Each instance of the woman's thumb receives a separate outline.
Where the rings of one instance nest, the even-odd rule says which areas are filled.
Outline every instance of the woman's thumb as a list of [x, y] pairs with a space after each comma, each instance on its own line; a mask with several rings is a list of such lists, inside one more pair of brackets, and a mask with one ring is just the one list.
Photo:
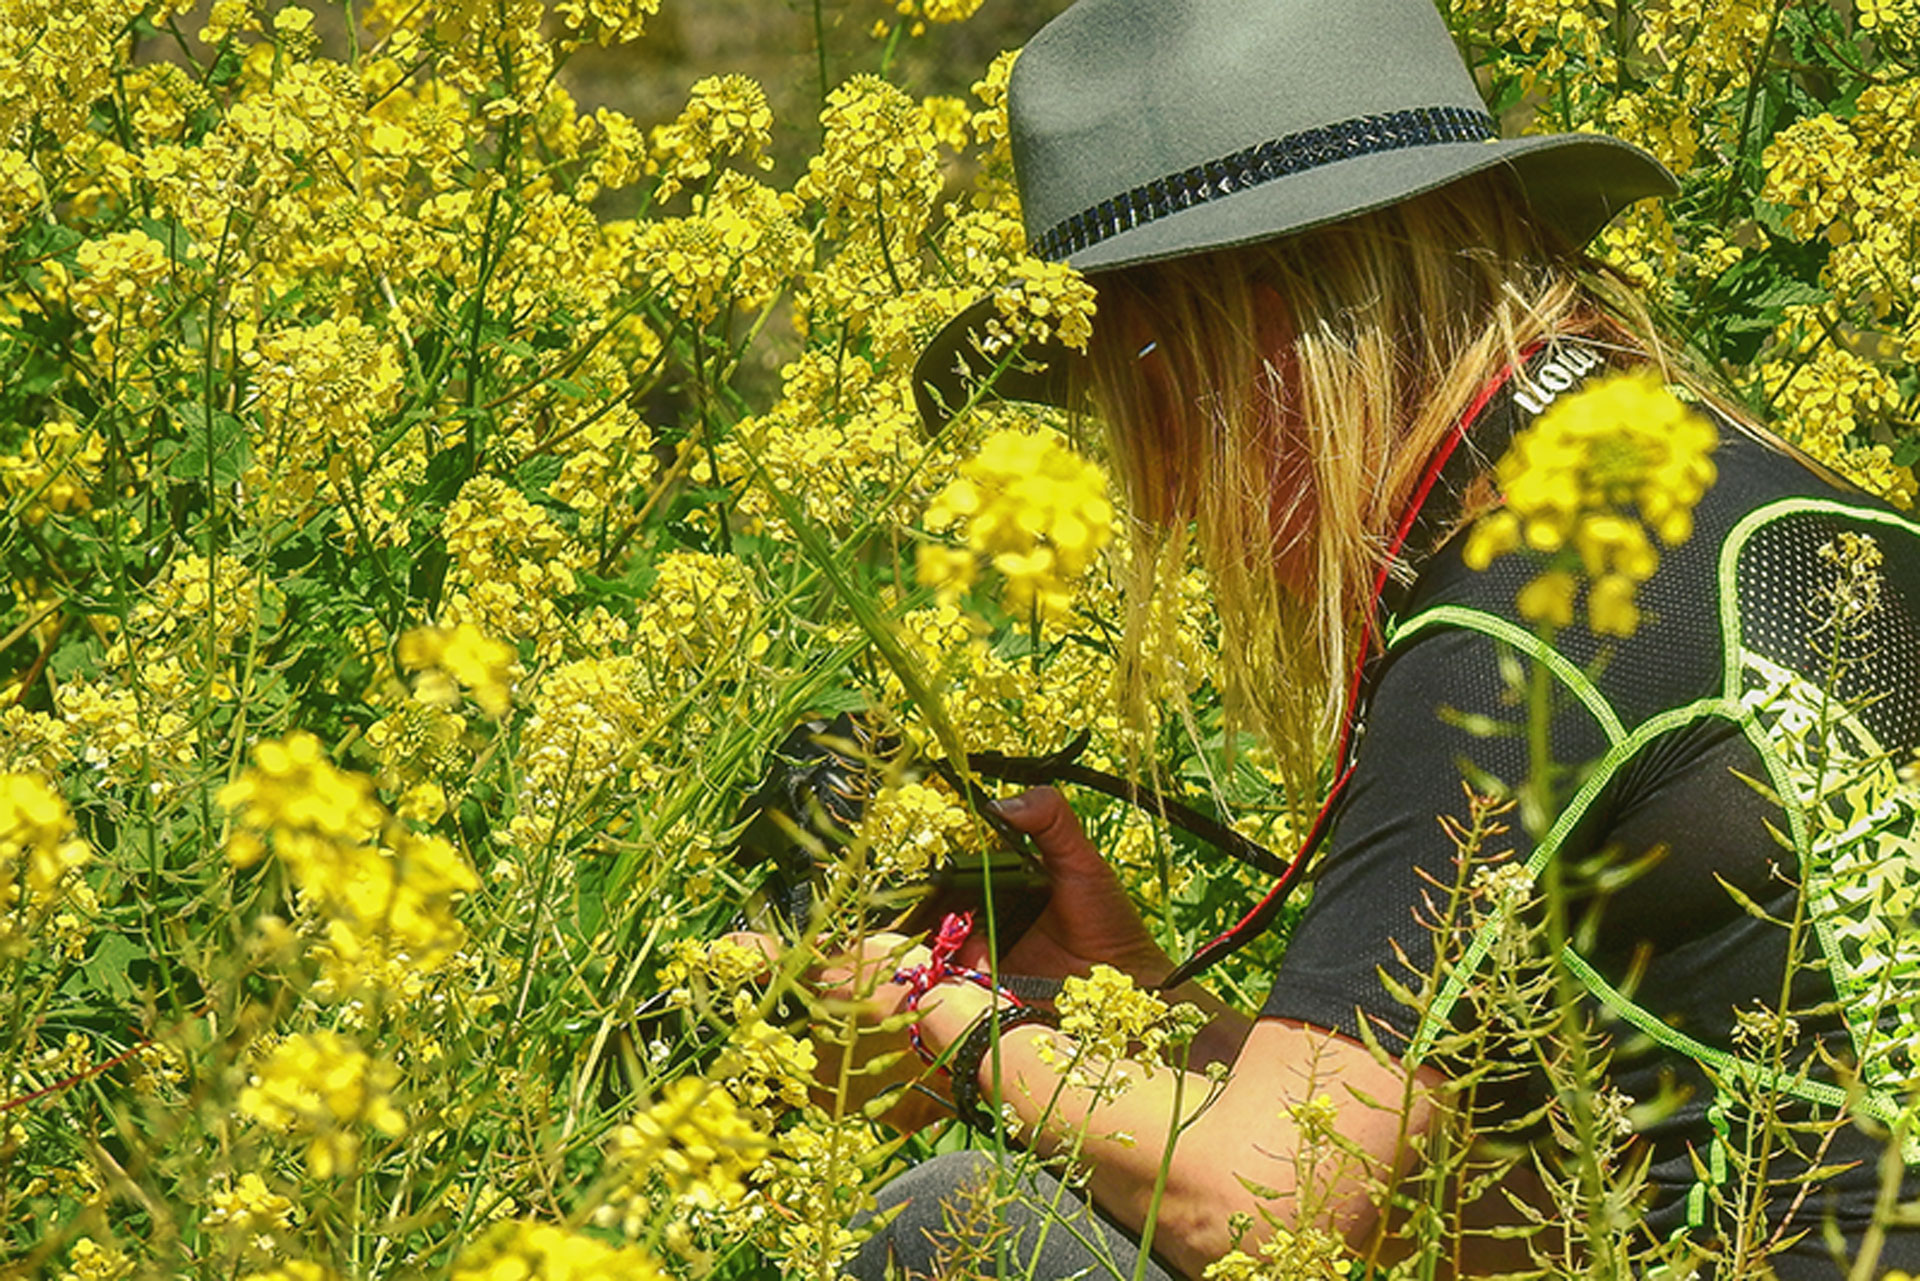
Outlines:
[[1031, 837], [1052, 879], [1094, 876], [1104, 877], [1110, 874], [1104, 860], [1088, 839], [1076, 815], [1059, 791], [1052, 787], [1042, 786], [993, 802], [994, 812], [1011, 826]]

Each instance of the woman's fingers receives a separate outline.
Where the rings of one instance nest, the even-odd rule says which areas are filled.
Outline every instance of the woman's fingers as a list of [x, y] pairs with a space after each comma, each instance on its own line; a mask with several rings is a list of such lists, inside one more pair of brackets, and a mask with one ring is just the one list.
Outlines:
[[1041, 854], [1052, 888], [1051, 900], [1032, 930], [1002, 955], [1019, 972], [1061, 976], [1085, 972], [1096, 961], [1112, 964], [1144, 980], [1164, 974], [1167, 964], [1107, 861], [1089, 840], [1073, 810], [1055, 788], [1041, 786], [997, 804], [1009, 824], [1030, 835]]
[[994, 809], [1008, 824], [1029, 835], [1040, 852], [1050, 879], [1056, 882], [1097, 878], [1110, 879], [1112, 874], [1105, 860], [1088, 839], [1075, 813], [1058, 790], [1049, 786], [1041, 786], [995, 802]]
[[[896, 972], [927, 960], [927, 948], [897, 933], [876, 932], [864, 936], [853, 949], [828, 945], [823, 939], [808, 957], [806, 980], [817, 987], [840, 990], [840, 994], [867, 995], [878, 986], [889, 982]], [[715, 946], [728, 945], [758, 954], [765, 959], [767, 970], [759, 977], [770, 978], [790, 952], [789, 946], [775, 936], [753, 931], [735, 931], [722, 935]]]

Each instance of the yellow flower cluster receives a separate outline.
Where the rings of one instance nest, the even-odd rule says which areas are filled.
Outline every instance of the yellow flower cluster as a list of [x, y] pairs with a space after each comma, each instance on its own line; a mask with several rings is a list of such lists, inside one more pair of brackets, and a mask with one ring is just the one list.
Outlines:
[[[782, 396], [769, 412], [740, 424], [740, 439], [729, 441], [719, 452], [717, 473], [705, 463], [695, 464], [694, 475], [703, 482], [748, 483], [757, 472], [796, 501], [809, 519], [832, 531], [845, 532], [864, 519], [888, 516], [904, 521], [913, 503], [899, 491], [922, 449], [923, 437], [910, 392], [896, 379], [881, 378], [865, 360], [843, 361], [812, 350], [784, 368]], [[743, 497], [737, 510], [750, 529], [786, 534], [786, 523], [762, 485], [754, 485]], [[875, 511], [862, 500], [868, 495], [885, 495], [891, 507]]]
[[1857, 634], [1860, 624], [1879, 609], [1882, 598], [1884, 553], [1872, 537], [1852, 531], [1841, 531], [1836, 538], [1819, 546], [1817, 556], [1835, 568], [1834, 579], [1814, 589], [1813, 598], [1823, 625], [1844, 637]]
[[1268, 1235], [1252, 1256], [1238, 1247], [1207, 1266], [1203, 1274], [1204, 1281], [1340, 1281], [1350, 1275], [1354, 1259], [1339, 1236], [1317, 1227], [1289, 1228], [1272, 1223], [1264, 1229]]
[[857, 75], [833, 90], [821, 115], [826, 134], [823, 146], [794, 191], [804, 199], [820, 201], [826, 211], [826, 234], [845, 237], [855, 247], [870, 246], [903, 259], [915, 252], [941, 185], [937, 141], [925, 109], [899, 88], [873, 75]]
[[214, 1191], [210, 1196], [211, 1209], [202, 1221], [202, 1226], [252, 1236], [292, 1227], [294, 1206], [290, 1199], [271, 1190], [259, 1174], [247, 1171], [235, 1184]]
[[0, 62], [0, 136], [18, 139], [37, 127], [45, 131], [56, 150], [85, 131], [92, 105], [111, 93], [115, 74], [121, 62], [121, 42], [125, 28], [137, 13], [159, 24], [190, 7], [175, 0], [151, 6], [130, 4], [127, 0], [19, 0], [0, 11], [0, 47], [9, 51]]
[[240, 1112], [266, 1126], [305, 1137], [307, 1167], [316, 1177], [327, 1178], [350, 1174], [359, 1160], [363, 1126], [393, 1138], [406, 1133], [405, 1119], [392, 1102], [391, 1092], [398, 1075], [391, 1065], [373, 1060], [349, 1039], [328, 1031], [289, 1037], [264, 1058], [239, 1097]]
[[[909, 20], [908, 33], [916, 37], [925, 33], [927, 23], [953, 23], [971, 18], [979, 9], [984, 0], [895, 0], [894, 9], [899, 16]], [[889, 29], [885, 21], [876, 22], [875, 33], [877, 37], [884, 37]]]
[[73, 757], [70, 729], [61, 718], [21, 707], [17, 702], [0, 710], [0, 772], [35, 773], [49, 777], [57, 774]]
[[684, 185], [702, 180], [713, 172], [715, 158], [739, 155], [765, 170], [773, 164], [764, 152], [771, 142], [772, 115], [763, 89], [753, 79], [737, 73], [703, 78], [693, 85], [688, 104], [676, 120], [653, 130], [649, 171], [659, 173], [662, 179], [655, 198], [668, 199]]
[[522, 775], [511, 832], [514, 841], [525, 849], [538, 849], [582, 819], [581, 798], [616, 781], [633, 765], [651, 717], [631, 656], [579, 660], [556, 668], [540, 683], [521, 731]]
[[1552, 628], [1571, 625], [1582, 572], [1588, 584], [1588, 623], [1595, 635], [1630, 636], [1638, 627], [1637, 587], [1657, 569], [1658, 555], [1647, 535], [1649, 527], [1662, 542], [1673, 546], [1692, 535], [1692, 509], [1716, 477], [1711, 455], [1718, 438], [1712, 423], [1680, 401], [1651, 371], [1640, 370], [1602, 377], [1558, 401], [1516, 437], [1495, 471], [1505, 505], [1475, 523], [1463, 555], [1470, 568], [1485, 569], [1495, 557], [1524, 548], [1549, 558], [1548, 567], [1522, 591], [1517, 604], [1523, 616]]
[[1856, 20], [1862, 28], [1869, 30], [1897, 23], [1910, 7], [1912, 0], [1858, 0], [1855, 9]]
[[917, 573], [920, 583], [936, 587], [949, 599], [973, 586], [983, 557], [1004, 580], [1006, 607], [1017, 616], [1063, 617], [1072, 606], [1071, 586], [1112, 538], [1115, 518], [1103, 469], [1072, 452], [1052, 431], [1007, 429], [994, 432], [928, 508], [924, 524], [935, 533], [957, 528], [964, 545], [955, 549], [928, 542], [918, 550]]
[[709, 1076], [746, 1108], [766, 1112], [803, 1107], [808, 1102], [807, 1083], [814, 1079], [818, 1058], [813, 1043], [789, 1033], [760, 1017], [748, 992], [735, 993], [729, 1038], [712, 1064]]
[[148, 643], [187, 630], [209, 637], [216, 648], [223, 649], [252, 630], [260, 616], [262, 586], [254, 572], [236, 556], [218, 554], [211, 563], [203, 556], [188, 552], [170, 564], [151, 586], [151, 597], [133, 609], [133, 625], [144, 631]]
[[766, 1160], [773, 1145], [764, 1125], [752, 1110], [742, 1108], [725, 1087], [690, 1075], [669, 1083], [655, 1102], [613, 1133], [609, 1148], [610, 1158], [627, 1173], [625, 1185], [607, 1202], [605, 1218], [633, 1236], [653, 1209], [648, 1195], [656, 1182], [662, 1183], [681, 1206], [711, 1210], [737, 1204], [747, 1193], [747, 1180]]
[[1810, 455], [1864, 487], [1903, 506], [1911, 505], [1916, 481], [1908, 468], [1894, 466], [1887, 445], [1856, 443], [1871, 438], [1876, 426], [1893, 419], [1900, 411], [1902, 399], [1898, 385], [1881, 366], [1853, 352], [1813, 339], [1801, 342], [1786, 358], [1767, 362], [1759, 370], [1787, 438]]
[[32, 775], [0, 773], [0, 957], [20, 956], [35, 938], [47, 916], [70, 895], [72, 875], [91, 860], [91, 852], [86, 843], [75, 836], [73, 821], [63, 800], [45, 779]]
[[40, 213], [46, 199], [46, 188], [32, 161], [25, 153], [9, 148], [0, 148], [0, 235], [11, 235], [31, 218]]
[[490, 638], [470, 624], [462, 623], [452, 627], [420, 627], [401, 634], [396, 655], [401, 666], [415, 673], [414, 694], [420, 701], [436, 707], [451, 708], [459, 705], [461, 688], [467, 689], [486, 715], [497, 720], [508, 712], [518, 665], [513, 648]]
[[445, 964], [466, 938], [454, 914], [454, 899], [477, 888], [479, 882], [461, 854], [440, 836], [418, 834], [390, 817], [374, 796], [372, 780], [334, 767], [313, 735], [298, 731], [281, 740], [259, 743], [253, 751], [253, 765], [219, 791], [218, 800], [234, 817], [226, 854], [235, 867], [250, 867], [271, 850], [290, 875], [304, 902], [326, 917], [322, 961], [326, 971], [325, 994], [345, 996], [380, 982], [396, 966], [427, 973]]
[[807, 266], [810, 249], [808, 238], [793, 218], [789, 202], [778, 193], [736, 172], [722, 173], [712, 193], [698, 201], [696, 213], [686, 218], [655, 220], [634, 240], [631, 253], [635, 269], [681, 316], [700, 321], [712, 320], [724, 306], [752, 309], [766, 304]]
[[337, 769], [327, 758], [317, 737], [298, 731], [283, 740], [259, 743], [252, 752], [254, 765], [219, 791], [219, 804], [234, 813], [235, 827], [227, 842], [227, 856], [236, 867], [251, 867], [272, 851], [303, 882], [310, 880], [322, 894], [351, 880], [353, 851], [376, 839], [385, 818], [369, 778]]
[[665, 1281], [668, 1275], [652, 1256], [636, 1246], [615, 1247], [585, 1233], [552, 1224], [514, 1220], [495, 1224], [483, 1237], [459, 1256], [452, 1265], [452, 1281]]
[[1848, 312], [1884, 336], [1891, 349], [1909, 364], [1920, 358], [1920, 273], [1913, 272], [1911, 248], [1920, 217], [1920, 81], [1909, 79], [1865, 88], [1850, 115], [1820, 114], [1795, 123], [1775, 138], [1764, 153], [1766, 198], [1786, 208], [1786, 227], [1800, 240], [1824, 240], [1830, 247], [1821, 273], [1832, 299], [1824, 318], [1828, 329], [1848, 321]]
[[1067, 978], [1057, 1001], [1062, 1031], [1074, 1039], [1081, 1053], [1096, 1061], [1113, 1061], [1127, 1056], [1136, 1045], [1148, 1056], [1156, 1055], [1167, 1038], [1170, 1007], [1157, 996], [1141, 988], [1128, 975], [1106, 964], [1095, 964], [1088, 975]]
[[[255, 519], [264, 522], [303, 516], [319, 496], [373, 512], [398, 504], [397, 496], [385, 496], [386, 477], [404, 478], [394, 470], [406, 452], [386, 461], [386, 476], [377, 474], [371, 428], [392, 412], [399, 395], [402, 363], [391, 341], [369, 324], [351, 316], [261, 334], [245, 359], [251, 367], [262, 431], [252, 440], [252, 458], [243, 478], [248, 502], [256, 507]], [[389, 531], [390, 518], [382, 518], [368, 533]]]
[[[141, 686], [129, 689], [109, 680], [72, 679], [60, 688], [56, 705], [84, 761], [109, 784], [143, 783], [164, 794], [171, 794], [193, 757], [189, 720], [184, 710], [199, 691], [199, 684], [173, 659], [147, 665]], [[114, 648], [114, 656], [124, 661], [129, 657], [126, 646]]]
[[1069, 347], [1084, 350], [1090, 338], [1095, 307], [1095, 292], [1091, 284], [1066, 264], [1024, 258], [1014, 264], [1012, 275], [994, 294], [999, 334], [990, 334], [990, 347], [992, 338], [1030, 340], [1041, 344], [1055, 338]]
[[756, 1242], [787, 1276], [835, 1273], [865, 1238], [852, 1225], [857, 1215], [872, 1208], [872, 1198], [866, 1190], [877, 1170], [885, 1168], [889, 1146], [873, 1144], [871, 1129], [856, 1117], [835, 1123], [817, 1115], [785, 1128], [777, 1135], [774, 1155], [758, 1177], [765, 1177], [764, 1201], [792, 1211], [792, 1221], [769, 1216], [756, 1235]]
[[509, 484], [484, 474], [468, 481], [447, 511], [443, 530], [453, 566], [448, 576], [449, 601], [443, 615], [456, 628], [463, 622], [488, 635], [513, 641], [531, 640], [537, 652], [554, 647], [565, 624], [556, 600], [576, 590], [575, 569], [581, 554], [550, 514]]
[[82, 429], [72, 418], [60, 414], [41, 424], [23, 443], [20, 453], [0, 456], [0, 492], [4, 492], [10, 509], [32, 525], [42, 523], [50, 514], [85, 513], [93, 509], [93, 491], [100, 479], [106, 444], [97, 432]]
[[[147, 141], [179, 141], [194, 113], [213, 108], [213, 96], [182, 67], [170, 62], [154, 62], [138, 68], [125, 78], [126, 95], [132, 106], [131, 121], [136, 132]], [[289, 9], [286, 13], [301, 12]]]
[[74, 1241], [69, 1253], [69, 1268], [61, 1274], [60, 1281], [119, 1281], [134, 1271], [134, 1262], [120, 1251], [101, 1244], [90, 1237], [83, 1236]]
[[603, 47], [637, 40], [643, 35], [645, 20], [659, 11], [659, 0], [557, 0], [556, 10], [572, 31], [582, 33], [591, 31], [596, 42]]
[[863, 812], [860, 833], [871, 845], [872, 874], [879, 883], [897, 887], [917, 882], [977, 841], [991, 838], [981, 830], [981, 823], [949, 789], [932, 783], [908, 781], [883, 787]]

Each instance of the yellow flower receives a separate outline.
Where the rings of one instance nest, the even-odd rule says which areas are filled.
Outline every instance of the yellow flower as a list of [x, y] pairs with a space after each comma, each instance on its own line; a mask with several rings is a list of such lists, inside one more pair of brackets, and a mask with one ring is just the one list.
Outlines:
[[1522, 589], [1517, 600], [1517, 605], [1523, 617], [1557, 627], [1569, 626], [1573, 621], [1578, 582], [1572, 573], [1562, 570], [1550, 570], [1539, 575]]
[[18, 954], [27, 948], [47, 914], [83, 887], [68, 878], [92, 859], [90, 847], [74, 835], [72, 819], [62, 798], [40, 776], [0, 772], [0, 955]]
[[776, 1104], [798, 1109], [807, 1103], [808, 1083], [814, 1079], [818, 1056], [812, 1042], [795, 1036], [759, 1017], [751, 994], [736, 993], [733, 1004], [734, 1025], [726, 1043], [710, 1068], [710, 1075], [725, 1086], [727, 1092], [749, 1108], [766, 1109]]
[[771, 301], [806, 265], [810, 249], [807, 237], [792, 217], [787, 203], [778, 193], [736, 172], [722, 173], [711, 196], [699, 202], [693, 217], [652, 221], [635, 239], [631, 250], [635, 268], [679, 315], [705, 322], [717, 316], [722, 306], [753, 308]]
[[949, 789], [927, 783], [910, 781], [884, 787], [863, 810], [860, 833], [872, 846], [873, 873], [881, 883], [898, 886], [920, 880], [967, 847], [971, 838], [977, 838], [977, 820]]
[[659, 11], [659, 0], [561, 0], [554, 8], [565, 21], [570, 30], [581, 34], [592, 28], [595, 41], [603, 47], [635, 41], [643, 35], [645, 20]]
[[1090, 338], [1095, 305], [1095, 291], [1085, 278], [1067, 264], [1023, 258], [1014, 264], [1012, 276], [994, 292], [1000, 323], [1009, 337], [1045, 342], [1054, 337], [1071, 348], [1083, 350]]
[[771, 1150], [771, 1139], [755, 1114], [740, 1107], [731, 1093], [721, 1085], [696, 1077], [684, 1077], [669, 1084], [656, 1102], [614, 1133], [610, 1152], [615, 1161], [630, 1172], [630, 1181], [639, 1186], [657, 1175], [677, 1198], [689, 1203], [713, 1208], [738, 1202], [746, 1193], [746, 1178], [762, 1165]]
[[495, 1224], [481, 1239], [462, 1252], [452, 1265], [452, 1281], [666, 1281], [667, 1275], [650, 1255], [636, 1246], [615, 1247], [589, 1235], [551, 1224], [522, 1221], [508, 1221]]
[[323, 887], [330, 877], [339, 875], [346, 857], [342, 851], [373, 840], [385, 816], [374, 797], [371, 779], [337, 769], [327, 758], [317, 737], [299, 730], [282, 739], [258, 743], [253, 752], [254, 764], [217, 793], [218, 804], [234, 812], [235, 829], [228, 838], [228, 859], [242, 869], [260, 861], [271, 848], [293, 868], [297, 880]]
[[[1072, 452], [1051, 432], [1008, 429], [994, 432], [927, 509], [924, 523], [935, 532], [957, 527], [969, 551], [988, 561], [1005, 580], [1007, 608], [1017, 615], [1063, 616], [1070, 605], [1070, 585], [1089, 569], [1097, 553], [1111, 541], [1115, 520], [1102, 469]], [[919, 582], [936, 587], [950, 600], [972, 582], [970, 564], [938, 544], [923, 544], [916, 567]]]
[[764, 154], [771, 141], [772, 116], [763, 88], [751, 78], [736, 73], [703, 78], [693, 85], [687, 106], [673, 123], [655, 128], [652, 139], [653, 156], [648, 167], [663, 177], [656, 197], [668, 200], [684, 185], [711, 174], [715, 158], [740, 155], [763, 169], [771, 167], [771, 159]]
[[104, 1246], [83, 1235], [74, 1241], [69, 1254], [70, 1268], [61, 1275], [60, 1281], [116, 1281], [132, 1272], [135, 1265], [124, 1254], [110, 1246]]
[[1139, 1044], [1151, 1055], [1164, 1042], [1169, 1006], [1157, 996], [1137, 986], [1129, 976], [1105, 964], [1095, 964], [1088, 975], [1067, 978], [1057, 1001], [1062, 1031], [1073, 1038], [1082, 1052], [1097, 1060], [1112, 1060], [1126, 1057], [1132, 1045]]
[[44, 184], [29, 155], [11, 148], [0, 148], [0, 235], [10, 235], [41, 209], [48, 195]]
[[451, 628], [425, 627], [412, 629], [402, 634], [397, 647], [400, 664], [417, 673], [416, 696], [433, 706], [452, 706], [459, 700], [455, 684], [471, 691], [476, 702], [488, 716], [498, 720], [508, 709], [517, 666], [515, 651], [509, 646], [491, 639], [470, 623], [461, 623]]
[[907, 93], [874, 75], [860, 73], [833, 90], [820, 117], [827, 137], [794, 190], [802, 199], [819, 201], [826, 209], [828, 234], [845, 236], [852, 243], [886, 244], [898, 261], [914, 250], [940, 193], [941, 179], [937, 139], [927, 113]]
[[1278, 1225], [1269, 1225], [1266, 1229], [1271, 1235], [1259, 1246], [1257, 1257], [1236, 1248], [1207, 1267], [1202, 1275], [1205, 1281], [1339, 1281], [1349, 1275], [1351, 1257], [1339, 1238], [1320, 1228], [1306, 1227], [1291, 1230]]
[[317, 950], [324, 969], [318, 996], [344, 998], [370, 983], [386, 983], [399, 962], [407, 972], [430, 972], [444, 965], [466, 938], [455, 915], [454, 900], [478, 887], [478, 879], [459, 851], [441, 837], [417, 834], [396, 823], [374, 797], [372, 779], [333, 767], [315, 736], [298, 731], [284, 739], [256, 745], [253, 765], [218, 792], [218, 803], [234, 812], [226, 854], [237, 867], [252, 866], [270, 849], [286, 867], [303, 901], [324, 917], [324, 941]]
[[1913, 0], [1855, 0], [1855, 16], [1860, 27], [1866, 30], [1875, 31], [1881, 28], [1896, 28], [1902, 23], [1910, 24], [1920, 19], [1920, 13], [1916, 13]]
[[271, 1191], [259, 1174], [250, 1172], [242, 1175], [238, 1183], [214, 1191], [211, 1196], [212, 1209], [201, 1219], [202, 1226], [252, 1234], [288, 1228], [292, 1225], [293, 1201]]
[[240, 1112], [267, 1126], [307, 1138], [306, 1158], [311, 1173], [322, 1178], [345, 1174], [358, 1159], [363, 1125], [393, 1138], [406, 1133], [405, 1119], [391, 1101], [391, 1089], [398, 1075], [391, 1065], [373, 1060], [348, 1039], [330, 1031], [289, 1037], [262, 1062], [239, 1097]]
[[1547, 568], [1521, 592], [1516, 605], [1524, 618], [1555, 628], [1571, 625], [1578, 586], [1575, 569], [1588, 581], [1588, 624], [1595, 634], [1625, 636], [1637, 629], [1640, 615], [1634, 601], [1637, 586], [1656, 571], [1659, 558], [1647, 531], [1669, 546], [1692, 535], [1692, 510], [1717, 475], [1710, 455], [1718, 439], [1712, 423], [1685, 405], [1647, 369], [1602, 377], [1556, 403], [1517, 436], [1495, 470], [1506, 504], [1474, 525], [1462, 554], [1469, 568], [1485, 569], [1494, 558], [1523, 548], [1547, 558]]

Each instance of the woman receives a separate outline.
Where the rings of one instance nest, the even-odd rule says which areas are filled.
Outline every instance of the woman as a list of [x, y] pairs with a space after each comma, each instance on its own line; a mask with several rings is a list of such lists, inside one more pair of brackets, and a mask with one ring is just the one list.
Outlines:
[[[1186, 1073], [1142, 1066], [1126, 1094], [1104, 1099], [1060, 1073], [1072, 1045], [1012, 1002], [884, 940], [826, 983], [870, 991], [874, 1021], [914, 1008], [921, 1048], [951, 1065], [963, 1108], [1009, 1109], [1043, 1151], [1076, 1134], [1095, 1214], [1027, 1182], [1001, 1230], [965, 1212], [983, 1158], [942, 1158], [882, 1193], [899, 1214], [862, 1252], [856, 1272], [1012, 1269], [1012, 1275], [1131, 1274], [1141, 1235], [1152, 1232], [1146, 1275], [1189, 1275], [1289, 1227], [1319, 1227], [1366, 1251], [1383, 1236], [1380, 1187], [1415, 1170], [1487, 1053], [1508, 1054], [1499, 1089], [1474, 1085], [1491, 1123], [1550, 1151], [1555, 1134], [1538, 1122], [1569, 1070], [1608, 1073], [1583, 1104], [1645, 1169], [1646, 1225], [1681, 1258], [1719, 1258], [1722, 1275], [1836, 1276], [1864, 1250], [1885, 1266], [1920, 1263], [1920, 1237], [1876, 1228], [1876, 1209], [1920, 1189], [1899, 1167], [1914, 1061], [1913, 947], [1901, 939], [1917, 805], [1897, 769], [1920, 743], [1920, 542], [1911, 526], [1713, 410], [1716, 480], [1627, 613], [1547, 608], [1550, 636], [1515, 607], [1535, 568], [1524, 556], [1465, 558], [1471, 519], [1498, 504], [1492, 471], [1514, 436], [1580, 387], [1659, 360], [1646, 329], [1601, 303], [1576, 252], [1620, 207], [1673, 186], [1657, 163], [1619, 142], [1587, 134], [1500, 142], [1430, 0], [1081, 0], [1023, 51], [1010, 88], [1010, 122], [1031, 245], [1090, 273], [1100, 310], [1085, 371], [1134, 511], [1159, 533], [1146, 563], [1176, 553], [1190, 527], [1217, 585], [1233, 690], [1278, 743], [1348, 753], [1314, 894], [1259, 1018], [1248, 1021], [1189, 984], [1173, 991], [1210, 1015]], [[1152, 986], [1173, 971], [1058, 794], [1042, 788], [1001, 807], [1043, 852], [1055, 891], [1041, 922], [1001, 958], [1007, 973], [1063, 977], [1105, 962]], [[1563, 887], [1545, 990], [1576, 996], [1602, 1039], [1545, 1040], [1505, 1026], [1497, 995], [1527, 988], [1487, 959], [1529, 922], [1542, 885]], [[1464, 818], [1461, 781], [1522, 791], [1529, 805], [1479, 856], [1516, 870], [1480, 883], [1483, 919], [1447, 916], [1461, 850], [1436, 817]], [[979, 394], [1005, 353], [975, 336], [978, 311], [949, 327], [923, 364], [930, 417]], [[1570, 1224], [1569, 1258], [1615, 1250], [1626, 1216]], [[1061, 382], [1021, 360], [997, 393], [1051, 397]], [[1573, 874], [1602, 855], [1646, 868], [1597, 887]], [[1515, 672], [1539, 700], [1535, 734], [1516, 732]]]

